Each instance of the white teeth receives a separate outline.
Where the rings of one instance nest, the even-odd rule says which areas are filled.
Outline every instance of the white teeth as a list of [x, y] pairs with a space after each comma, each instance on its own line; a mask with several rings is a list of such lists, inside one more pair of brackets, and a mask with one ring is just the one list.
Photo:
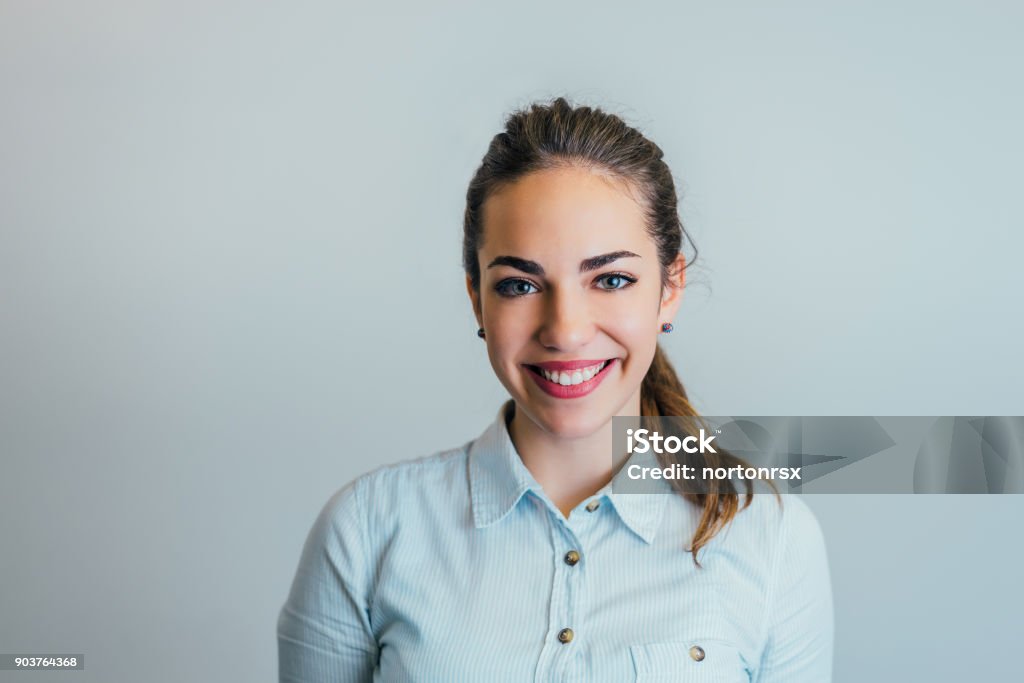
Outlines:
[[570, 372], [547, 371], [541, 368], [541, 372], [546, 379], [550, 381], [564, 386], [577, 385], [590, 380], [599, 373], [601, 369], [605, 367], [608, 361], [588, 367], [576, 369]]

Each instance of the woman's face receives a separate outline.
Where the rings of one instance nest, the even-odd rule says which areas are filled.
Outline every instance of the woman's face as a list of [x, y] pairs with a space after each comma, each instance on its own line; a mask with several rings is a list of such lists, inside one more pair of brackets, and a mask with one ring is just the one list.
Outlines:
[[[616, 415], [638, 415], [640, 386], [654, 356], [661, 323], [671, 321], [679, 305], [679, 288], [663, 288], [656, 246], [646, 232], [641, 208], [619, 183], [585, 169], [572, 168], [534, 172], [490, 197], [482, 208], [484, 232], [478, 255], [482, 279], [478, 296], [467, 283], [479, 324], [485, 330], [488, 355], [496, 375], [523, 412], [542, 429], [559, 437], [576, 438], [593, 434]], [[677, 267], [676, 283], [682, 286], [682, 269]]]

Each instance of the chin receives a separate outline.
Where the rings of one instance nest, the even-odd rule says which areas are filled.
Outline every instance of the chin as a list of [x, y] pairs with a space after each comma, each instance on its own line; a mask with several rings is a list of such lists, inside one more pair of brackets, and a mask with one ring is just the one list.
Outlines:
[[546, 431], [561, 438], [569, 439], [582, 438], [590, 436], [605, 426], [611, 418], [611, 413], [607, 413], [606, 409], [580, 404], [578, 409], [571, 406], [535, 406], [531, 411]]

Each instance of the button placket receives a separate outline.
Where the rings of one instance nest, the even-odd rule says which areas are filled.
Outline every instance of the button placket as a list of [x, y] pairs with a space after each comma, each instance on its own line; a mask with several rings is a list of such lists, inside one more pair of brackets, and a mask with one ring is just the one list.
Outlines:
[[556, 562], [556, 573], [565, 592], [563, 621], [554, 637], [567, 658], [564, 671], [571, 679], [576, 675], [582, 675], [582, 670], [572, 671], [585, 661], [575, 654], [579, 646], [574, 643], [578, 630], [585, 627], [578, 622], [582, 597], [583, 579], [582, 568], [579, 564], [582, 556], [580, 538], [573, 524], [564, 521], [558, 525], [559, 534], [555, 537], [556, 542], [562, 541], [561, 556]]
[[587, 591], [587, 563], [583, 561], [589, 541], [598, 531], [599, 515], [592, 514], [602, 505], [600, 499], [596, 497], [572, 512], [562, 528], [565, 543], [560, 561], [560, 572], [564, 579], [567, 592], [567, 619], [554, 636], [554, 640], [565, 656], [562, 682], [567, 683], [585, 683], [593, 678], [586, 639], [588, 625], [579, 621], [580, 616], [586, 612]]
[[565, 546], [570, 548], [561, 556], [561, 562], [557, 563], [559, 567], [556, 573], [559, 577], [559, 583], [563, 586], [565, 593], [565, 608], [563, 625], [556, 635], [557, 641], [563, 645], [571, 644], [575, 636], [575, 628], [580, 627], [575, 621], [579, 613], [581, 572], [577, 566], [582, 556], [578, 549], [580, 543], [571, 527], [562, 522], [559, 526], [561, 539]]
[[537, 680], [558, 680], [579, 681], [585, 674], [586, 658], [580, 656], [579, 629], [585, 626], [578, 623], [579, 607], [583, 579], [581, 561], [582, 557], [581, 542], [570, 522], [549, 510], [548, 519], [552, 556], [553, 581], [549, 611], [548, 639], [542, 651], [537, 673]]

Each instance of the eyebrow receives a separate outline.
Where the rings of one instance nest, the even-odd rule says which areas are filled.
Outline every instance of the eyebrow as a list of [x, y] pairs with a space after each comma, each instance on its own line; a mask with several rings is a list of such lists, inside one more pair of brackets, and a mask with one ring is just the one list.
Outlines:
[[[545, 272], [542, 266], [535, 261], [507, 255], [498, 256], [489, 263], [487, 268], [505, 265], [533, 275], [544, 276]], [[583, 273], [595, 270], [621, 258], [632, 257], [641, 258], [637, 254], [624, 250], [620, 250], [587, 258], [580, 262], [579, 272]]]

